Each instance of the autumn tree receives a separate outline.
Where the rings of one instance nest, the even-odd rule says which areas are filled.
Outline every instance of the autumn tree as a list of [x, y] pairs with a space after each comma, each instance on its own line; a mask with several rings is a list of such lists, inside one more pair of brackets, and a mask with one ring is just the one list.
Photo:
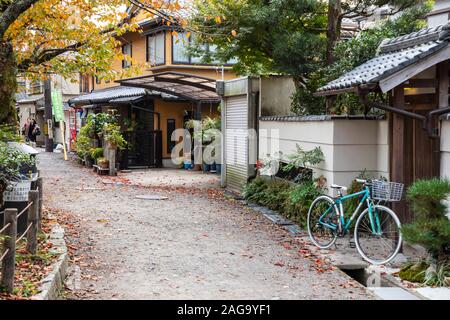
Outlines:
[[[137, 25], [133, 19], [139, 14], [139, 10], [125, 11], [126, 6], [131, 4], [126, 0], [0, 0], [0, 124], [5, 123], [14, 124], [17, 120], [15, 109], [15, 95], [17, 88], [17, 77], [18, 73], [32, 78], [43, 79], [49, 74], [56, 73], [66, 77], [72, 77], [79, 73], [100, 75], [105, 78], [113, 79], [124, 75], [111, 69], [112, 61], [118, 58], [130, 59], [123, 56], [120, 50], [120, 36], [127, 31], [137, 31]], [[172, 7], [167, 7], [167, 1], [160, 0], [151, 2], [155, 8], [163, 8], [168, 12]], [[126, 69], [126, 73], [136, 73], [141, 66], [135, 64], [132, 68]]]

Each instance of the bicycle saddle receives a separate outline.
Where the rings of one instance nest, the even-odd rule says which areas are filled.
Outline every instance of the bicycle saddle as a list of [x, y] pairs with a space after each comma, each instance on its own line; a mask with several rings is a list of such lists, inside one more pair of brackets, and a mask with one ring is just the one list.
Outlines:
[[343, 186], [335, 184], [331, 184], [330, 186], [331, 188], [340, 190], [347, 191], [347, 187], [345, 186]]

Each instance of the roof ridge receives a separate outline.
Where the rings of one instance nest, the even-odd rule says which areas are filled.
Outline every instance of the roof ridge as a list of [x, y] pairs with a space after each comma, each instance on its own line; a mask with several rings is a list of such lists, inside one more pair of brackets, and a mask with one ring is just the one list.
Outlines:
[[[432, 41], [443, 41], [448, 40], [450, 25], [448, 24], [444, 26], [442, 25], [435, 27], [431, 27], [422, 29], [418, 31], [394, 38], [384, 39], [381, 43], [378, 48], [378, 53], [386, 53], [400, 50], [404, 49]], [[444, 29], [445, 26], [448, 29]]]

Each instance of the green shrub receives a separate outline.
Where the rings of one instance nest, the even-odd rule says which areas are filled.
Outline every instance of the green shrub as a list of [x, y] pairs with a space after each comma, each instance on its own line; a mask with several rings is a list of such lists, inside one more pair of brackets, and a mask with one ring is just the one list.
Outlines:
[[309, 208], [313, 200], [322, 193], [321, 189], [316, 187], [314, 182], [306, 182], [299, 185], [293, 186], [286, 182], [278, 180], [269, 180], [261, 177], [257, 177], [245, 186], [243, 194], [245, 199], [249, 201], [269, 208], [278, 212], [288, 218], [298, 223], [302, 227], [306, 227], [306, 219]]
[[260, 204], [274, 210], [282, 212], [283, 205], [289, 195], [290, 185], [286, 182], [278, 180], [269, 180], [267, 187], [264, 192], [264, 196], [260, 202]]
[[259, 203], [261, 202], [264, 196], [264, 193], [267, 188], [267, 180], [259, 176], [254, 179], [245, 185], [243, 192], [243, 197], [250, 202]]
[[320, 189], [316, 187], [315, 182], [305, 182], [291, 189], [286, 200], [283, 205], [283, 211], [288, 218], [296, 222], [302, 227], [306, 227], [307, 213], [308, 215], [309, 208], [316, 197], [318, 197], [322, 193]]
[[101, 157], [103, 157], [103, 148], [99, 147], [97, 148], [95, 148], [91, 149], [90, 154], [93, 159], [96, 160]]
[[402, 232], [406, 241], [416, 244], [423, 245], [433, 259], [440, 264], [448, 262], [448, 257], [445, 252], [445, 246], [450, 244], [450, 221], [446, 215], [447, 211], [447, 207], [444, 202], [450, 194], [450, 182], [446, 180], [441, 180], [437, 178], [426, 180], [420, 180], [414, 183], [407, 191], [407, 198], [415, 215], [414, 221], [406, 225], [402, 226]]

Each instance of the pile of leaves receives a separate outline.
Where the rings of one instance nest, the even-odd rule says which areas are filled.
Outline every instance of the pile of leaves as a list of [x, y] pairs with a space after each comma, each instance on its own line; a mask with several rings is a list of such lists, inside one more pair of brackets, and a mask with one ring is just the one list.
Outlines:
[[[28, 299], [39, 293], [39, 287], [42, 281], [52, 269], [52, 266], [57, 260], [60, 255], [52, 250], [53, 246], [52, 242], [47, 238], [53, 222], [44, 216], [42, 223], [42, 233], [39, 234], [37, 252], [34, 256], [26, 250], [26, 239], [23, 240], [18, 243], [16, 251], [16, 260], [14, 286], [14, 290], [13, 294], [0, 293], [0, 299], [13, 300]], [[1, 253], [4, 249], [0, 247]]]

